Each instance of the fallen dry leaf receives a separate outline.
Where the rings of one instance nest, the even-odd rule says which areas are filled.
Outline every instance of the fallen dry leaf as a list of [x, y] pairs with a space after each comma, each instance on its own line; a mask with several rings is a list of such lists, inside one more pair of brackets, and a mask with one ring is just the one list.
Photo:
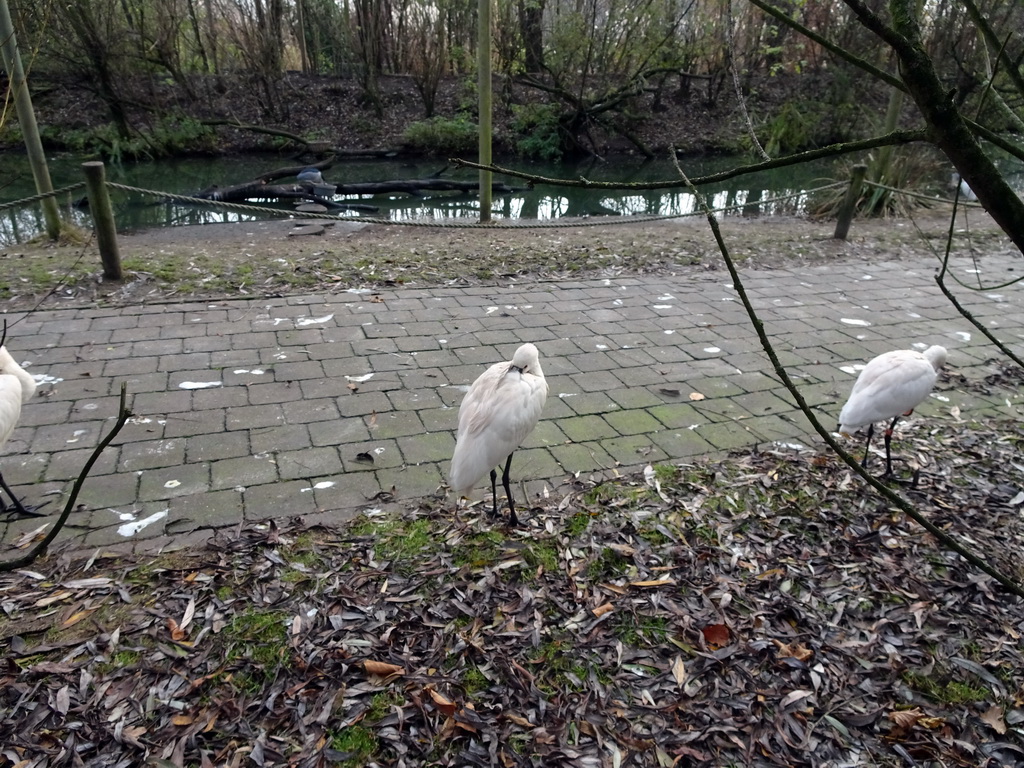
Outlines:
[[453, 716], [457, 710], [456, 704], [442, 694], [433, 689], [429, 689], [429, 693], [434, 704], [442, 713], [449, 717]]
[[713, 648], [723, 648], [731, 642], [731, 634], [728, 627], [720, 623], [705, 626], [702, 629], [702, 633], [709, 646]]
[[671, 669], [673, 677], [677, 685], [682, 688], [686, 678], [685, 664], [680, 656], [676, 656], [673, 661]]
[[903, 710], [890, 712], [887, 716], [891, 721], [904, 728], [910, 728], [917, 724], [919, 720], [925, 716], [924, 712], [919, 708], [915, 708], [910, 710]]
[[791, 645], [783, 643], [777, 639], [773, 639], [773, 642], [776, 646], [779, 657], [792, 657], [804, 662], [810, 660], [814, 654], [812, 650], [800, 644], [795, 644]]
[[[0, 745], [34, 764], [53, 764], [59, 750], [73, 750], [85, 765], [138, 765], [149, 755], [172, 765], [220, 766], [236, 759], [256, 765], [324, 765], [338, 762], [337, 733], [356, 726], [372, 743], [373, 754], [351, 754], [352, 764], [519, 766], [528, 752], [531, 764], [554, 768], [613, 763], [613, 741], [624, 765], [856, 766], [869, 757], [882, 768], [906, 764], [900, 749], [923, 763], [972, 766], [983, 751], [994, 763], [1013, 765], [1024, 752], [1015, 710], [944, 705], [916, 682], [923, 669], [933, 681], [968, 679], [1008, 698], [1024, 687], [1023, 606], [865, 490], [860, 480], [832, 457], [762, 446], [725, 457], [594, 479], [576, 477], [563, 489], [532, 499], [521, 529], [499, 531], [487, 517], [488, 503], [467, 509], [458, 522], [434, 500], [362, 516], [354, 526], [307, 526], [299, 520], [278, 520], [275, 530], [245, 525], [184, 553], [145, 557], [49, 557], [29, 570], [0, 573], [4, 620], [0, 632], [10, 663], [0, 674]], [[1018, 429], [910, 419], [896, 435], [897, 468], [921, 468], [916, 485], [901, 487], [934, 523], [962, 535], [1002, 569], [1023, 577], [1024, 521], [1013, 501], [1020, 492]], [[928, 712], [903, 710], [907, 701], [928, 701]]]
[[393, 675], [405, 675], [405, 668], [399, 665], [367, 659], [363, 661], [363, 667], [367, 674], [374, 675], [381, 677], [387, 677]]
[[994, 729], [999, 735], [1005, 735], [1007, 728], [1004, 716], [1003, 708], [993, 703], [981, 716], [981, 720]]

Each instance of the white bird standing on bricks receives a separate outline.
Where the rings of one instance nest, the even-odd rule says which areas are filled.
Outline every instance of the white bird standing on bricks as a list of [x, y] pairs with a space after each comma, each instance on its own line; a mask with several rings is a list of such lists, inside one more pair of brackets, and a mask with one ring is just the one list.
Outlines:
[[892, 419], [884, 434], [886, 457], [886, 475], [892, 475], [890, 446], [893, 430], [899, 418], [910, 414], [928, 395], [936, 382], [939, 369], [946, 363], [947, 351], [943, 346], [934, 345], [922, 352], [911, 350], [899, 350], [887, 352], [872, 359], [861, 372], [854, 385], [849, 398], [840, 413], [838, 431], [847, 436], [864, 426], [868, 427], [865, 454], [861, 466], [866, 467], [875, 422]]
[[[14, 359], [4, 345], [6, 330], [6, 324], [4, 330], [4, 337], [0, 339], [0, 450], [4, 446], [12, 433], [20, 418], [22, 405], [32, 397], [36, 389], [36, 381]], [[17, 512], [23, 515], [30, 514], [14, 495], [0, 472], [0, 486], [10, 499]], [[7, 506], [0, 497], [0, 511], [7, 511]]]
[[449, 475], [449, 485], [456, 493], [458, 498], [469, 493], [477, 482], [490, 470], [492, 493], [492, 516], [497, 516], [496, 477], [495, 467], [505, 460], [502, 483], [507, 495], [511, 525], [518, 525], [509, 478], [512, 455], [537, 424], [548, 392], [548, 386], [541, 368], [537, 347], [527, 342], [517, 349], [511, 362], [502, 362], [491, 366], [473, 382], [460, 407], [457, 440]]

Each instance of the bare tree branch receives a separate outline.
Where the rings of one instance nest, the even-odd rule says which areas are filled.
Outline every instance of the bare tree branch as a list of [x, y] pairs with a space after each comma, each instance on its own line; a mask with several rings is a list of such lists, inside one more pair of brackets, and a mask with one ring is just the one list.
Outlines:
[[[863, 26], [874, 33], [892, 48], [901, 57], [911, 49], [911, 43], [907, 38], [897, 33], [895, 29], [887, 24], [870, 9], [859, 0], [842, 0], [857, 16]], [[898, 4], [892, 3], [891, 8]]]
[[132, 414], [126, 407], [126, 384], [122, 383], [121, 388], [119, 410], [119, 416], [113, 428], [95, 448], [75, 482], [61, 514], [55, 522], [51, 529], [38, 545], [25, 555], [13, 560], [0, 562], [0, 572], [5, 572], [24, 567], [32, 562], [39, 556], [43, 554], [65, 525], [68, 517], [73, 509], [82, 486], [90, 471], [102, 452], [118, 433]]
[[962, 0], [972, 20], [980, 30], [988, 46], [996, 53], [997, 59], [1003, 63], [1004, 70], [1014, 84], [1020, 97], [1024, 98], [1024, 75], [1016, 64], [1006, 54], [1005, 45], [1001, 43], [987, 20], [982, 14], [974, 0]]
[[746, 292], [738, 271], [726, 245], [714, 214], [694, 185], [689, 181], [677, 162], [676, 167], [703, 209], [731, 277], [732, 283], [738, 294], [764, 350], [768, 356], [776, 373], [814, 429], [837, 455], [856, 473], [877, 492], [924, 528], [942, 544], [1003, 585], [1007, 590], [1020, 597], [1024, 597], [1024, 587], [1002, 573], [922, 515], [916, 508], [889, 487], [865, 471], [859, 462], [841, 447], [829, 431], [820, 423], [781, 363], [759, 317]]
[[[752, 173], [809, 162], [814, 160], [873, 149], [884, 146], [923, 142], [928, 139], [928, 132], [922, 129], [897, 131], [878, 137], [829, 145], [825, 147], [763, 162], [739, 167], [693, 179], [695, 185], [715, 183]], [[558, 186], [603, 189], [651, 190], [677, 188], [683, 185], [677, 180], [629, 183], [592, 181], [588, 179], [556, 179], [492, 165], [485, 165], [458, 158], [449, 158], [449, 162], [456, 166], [480, 170], [487, 170], [537, 183], [549, 184]]]
[[876, 67], [864, 59], [835, 44], [789, 16], [782, 10], [771, 5], [763, 0], [748, 0], [754, 5], [773, 17], [834, 54], [875, 77], [900, 90], [905, 91], [906, 87], [899, 78]]
[[[962, 306], [945, 283], [946, 272], [947, 274], [957, 212], [955, 203], [950, 221], [950, 225], [946, 240], [946, 246], [942, 261], [942, 266], [935, 276], [936, 283], [944, 295], [959, 313], [1006, 356], [1024, 370], [1024, 360], [1017, 356], [968, 310]], [[959, 190], [956, 197], [959, 198]]]

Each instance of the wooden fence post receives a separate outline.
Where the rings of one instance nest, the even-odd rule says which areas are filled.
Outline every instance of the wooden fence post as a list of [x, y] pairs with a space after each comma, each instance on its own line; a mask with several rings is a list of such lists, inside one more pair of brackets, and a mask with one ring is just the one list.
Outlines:
[[856, 208], [856, 204], [860, 195], [867, 169], [867, 165], [863, 164], [853, 166], [849, 186], [838, 211], [837, 222], [834, 234], [834, 239], [846, 239]]
[[81, 164], [86, 176], [87, 194], [103, 268], [104, 279], [121, 280], [123, 276], [117, 239], [115, 221], [105, 181], [105, 168], [103, 162], [93, 161]]

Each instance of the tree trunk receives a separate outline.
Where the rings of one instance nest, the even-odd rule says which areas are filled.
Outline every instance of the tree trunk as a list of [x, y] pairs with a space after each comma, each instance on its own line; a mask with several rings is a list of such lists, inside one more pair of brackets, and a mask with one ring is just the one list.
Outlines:
[[72, 27], [81, 44], [82, 49], [93, 70], [93, 74], [100, 97], [109, 110], [111, 118], [121, 138], [126, 139], [130, 136], [131, 130], [126, 109], [114, 84], [116, 77], [109, 59], [108, 42], [99, 35], [96, 22], [87, 3], [70, 3], [66, 10]]
[[[10, 77], [10, 86], [37, 190], [41, 194], [54, 191], [52, 185], [25, 76], [7, 0], [0, 0], [0, 45], [3, 63]], [[61, 233], [61, 223], [55, 198], [50, 196], [41, 201], [48, 237], [55, 241]]]
[[[1007, 183], [993, 162], [983, 149], [953, 100], [953, 94], [945, 89], [922, 42], [914, 0], [891, 0], [892, 34], [886, 39], [899, 56], [900, 72], [907, 89], [928, 125], [932, 140], [946, 155], [975, 192], [980, 202], [1020, 250], [1024, 254], [1024, 203]], [[863, 8], [856, 0], [846, 0], [864, 20]], [[876, 34], [882, 32], [876, 22]]]
[[524, 48], [524, 64], [526, 72], [533, 74], [542, 72], [544, 68], [543, 33], [543, 17], [545, 0], [519, 0], [520, 29]]
[[381, 22], [378, 11], [378, 3], [373, 0], [355, 0], [356, 18], [362, 63], [362, 77], [363, 97], [379, 117], [383, 115], [383, 105], [378, 85], [378, 78], [380, 73], [382, 44], [381, 37]]

